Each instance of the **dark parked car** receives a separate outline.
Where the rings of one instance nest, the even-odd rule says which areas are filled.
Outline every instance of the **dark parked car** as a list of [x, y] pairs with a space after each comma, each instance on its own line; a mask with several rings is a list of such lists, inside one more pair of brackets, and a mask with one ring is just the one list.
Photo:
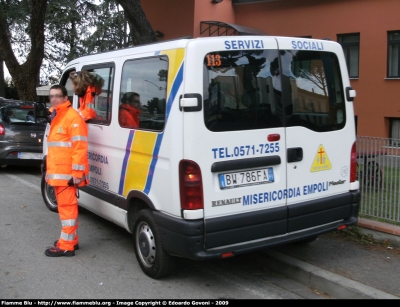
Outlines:
[[42, 105], [41, 108], [46, 108], [41, 104], [36, 104], [32, 102], [25, 102], [0, 98], [0, 166], [4, 167], [8, 165], [35, 165], [39, 166], [42, 162], [43, 139], [47, 121], [45, 118], [35, 118], [38, 111], [38, 105]]

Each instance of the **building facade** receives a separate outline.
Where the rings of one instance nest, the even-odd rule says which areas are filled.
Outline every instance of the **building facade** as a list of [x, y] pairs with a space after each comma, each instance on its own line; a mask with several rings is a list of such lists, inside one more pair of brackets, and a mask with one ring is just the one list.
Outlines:
[[400, 138], [400, 21], [399, 17], [400, 1], [395, 0], [205, 0], [142, 0], [141, 2], [147, 17], [155, 30], [161, 32], [160, 41], [187, 36], [193, 37], [230, 34], [222, 28], [211, 31], [204, 22], [214, 21], [258, 29], [272, 36], [308, 37], [318, 39], [328, 39], [339, 42], [342, 46], [345, 54], [352, 86], [357, 92], [355, 103], [355, 110], [358, 135], [368, 136]]

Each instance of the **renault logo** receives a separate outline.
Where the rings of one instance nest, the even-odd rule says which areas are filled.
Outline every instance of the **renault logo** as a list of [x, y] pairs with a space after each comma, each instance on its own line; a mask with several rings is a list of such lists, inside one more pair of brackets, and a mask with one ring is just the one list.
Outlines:
[[31, 133], [31, 137], [34, 138], [36, 138], [36, 133]]

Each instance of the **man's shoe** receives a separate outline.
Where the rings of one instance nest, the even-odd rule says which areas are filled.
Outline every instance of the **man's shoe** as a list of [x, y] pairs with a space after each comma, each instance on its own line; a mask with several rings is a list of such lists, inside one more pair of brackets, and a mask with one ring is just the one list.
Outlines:
[[49, 257], [61, 257], [63, 256], [70, 257], [75, 255], [75, 251], [73, 251], [63, 250], [57, 247], [53, 247], [45, 250], [45, 255]]
[[[79, 250], [79, 244], [75, 245], [74, 246], [74, 250]], [[54, 245], [56, 248], [59, 240], [56, 240], [54, 243]]]

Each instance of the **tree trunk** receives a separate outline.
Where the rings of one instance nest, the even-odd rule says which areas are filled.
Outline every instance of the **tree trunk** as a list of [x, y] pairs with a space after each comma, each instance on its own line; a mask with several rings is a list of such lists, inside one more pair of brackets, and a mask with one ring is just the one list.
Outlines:
[[21, 100], [32, 101], [36, 100], [36, 87], [38, 76], [44, 55], [44, 44], [45, 40], [44, 31], [44, 26], [47, 4], [47, 0], [30, 0], [31, 11], [29, 31], [29, 36], [31, 40], [31, 49], [24, 64], [19, 63], [12, 49], [9, 34], [5, 20], [5, 16], [2, 5], [0, 3], [0, 56], [4, 61], [14, 82]]
[[139, 45], [148, 43], [157, 42], [157, 38], [148, 20], [147, 19], [140, 2], [140, 0], [116, 0], [117, 3], [121, 5], [124, 10], [124, 13], [129, 24], [130, 30], [130, 35], [132, 39], [134, 45]]
[[70, 52], [67, 58], [67, 60], [68, 62], [76, 58], [77, 57], [76, 52], [76, 39], [77, 35], [76, 24], [74, 21], [71, 21], [71, 28], [69, 42]]
[[123, 29], [124, 37], [124, 47], [127, 47], [127, 23], [128, 22], [124, 21], [124, 31]]
[[5, 88], [4, 71], [4, 63], [2, 59], [0, 59], [0, 97], [4, 97], [5, 99]]

